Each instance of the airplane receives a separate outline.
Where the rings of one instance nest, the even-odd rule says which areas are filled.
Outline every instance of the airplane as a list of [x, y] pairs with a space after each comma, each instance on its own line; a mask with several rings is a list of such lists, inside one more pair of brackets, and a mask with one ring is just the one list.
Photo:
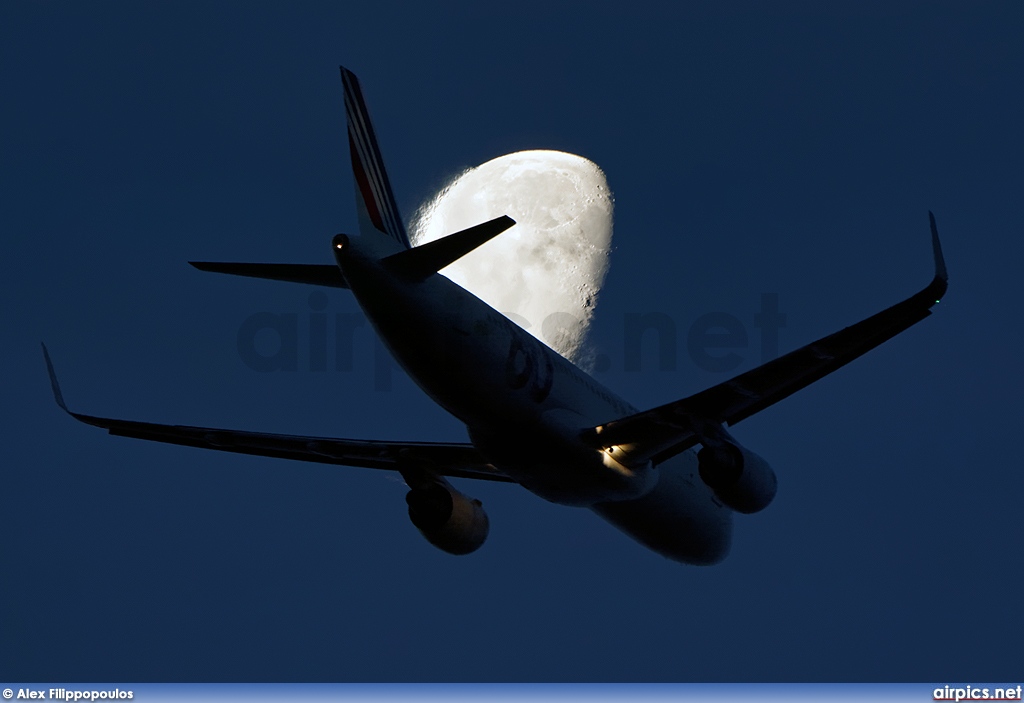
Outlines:
[[198, 270], [348, 289], [396, 361], [435, 402], [465, 424], [470, 442], [397, 442], [302, 436], [163, 424], [97, 417], [70, 411], [63, 398], [48, 350], [43, 350], [55, 400], [71, 417], [115, 435], [208, 449], [312, 462], [398, 471], [409, 489], [406, 497], [409, 519], [429, 543], [450, 554], [465, 555], [480, 548], [489, 533], [489, 519], [480, 502], [458, 491], [447, 479], [473, 479], [515, 483], [557, 505], [585, 506], [641, 544], [671, 560], [694, 565], [715, 565], [727, 556], [732, 541], [733, 513], [753, 514], [767, 507], [777, 492], [776, 474], [766, 461], [737, 441], [728, 428], [824, 377], [930, 315], [947, 289], [948, 277], [933, 214], [929, 212], [935, 275], [923, 290], [873, 316], [691, 396], [647, 410], [638, 409], [439, 271], [515, 224], [507, 215], [412, 248], [398, 210], [358, 79], [341, 66], [350, 153], [355, 185], [359, 235], [337, 234], [331, 241], [334, 264], [272, 264], [190, 261]]

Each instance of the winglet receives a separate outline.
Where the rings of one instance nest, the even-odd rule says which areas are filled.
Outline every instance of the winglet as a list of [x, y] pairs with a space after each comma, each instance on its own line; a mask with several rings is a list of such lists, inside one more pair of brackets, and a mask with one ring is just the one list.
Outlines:
[[70, 413], [65, 403], [54, 369], [51, 359], [46, 348], [45, 343], [41, 343], [44, 356], [51, 385], [55, 400], [59, 407], [66, 412]]
[[933, 213], [929, 210], [929, 215], [932, 237], [933, 251], [935, 260], [936, 272], [936, 277], [948, 282], [948, 276], [943, 254], [937, 230], [935, 218]]
[[935, 263], [935, 276], [932, 282], [926, 289], [937, 304], [948, 289], [948, 275], [944, 258], [937, 230], [935, 218], [933, 213], [929, 211], [930, 226], [931, 230], [934, 261]]

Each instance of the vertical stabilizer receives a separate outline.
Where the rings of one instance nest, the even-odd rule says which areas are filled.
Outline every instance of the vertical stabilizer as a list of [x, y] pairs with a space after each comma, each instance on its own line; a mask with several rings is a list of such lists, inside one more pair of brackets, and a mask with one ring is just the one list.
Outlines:
[[410, 248], [408, 237], [398, 210], [358, 80], [355, 75], [344, 67], [339, 67], [344, 89], [350, 151], [356, 186], [356, 196], [360, 222], [360, 232], [365, 235], [373, 231], [387, 235], [406, 248]]

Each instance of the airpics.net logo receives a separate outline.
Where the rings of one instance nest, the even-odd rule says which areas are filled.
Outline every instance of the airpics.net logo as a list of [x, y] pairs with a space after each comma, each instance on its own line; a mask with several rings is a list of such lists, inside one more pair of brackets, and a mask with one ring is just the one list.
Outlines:
[[[762, 363], [778, 358], [780, 330], [786, 326], [786, 315], [779, 311], [779, 295], [765, 292], [744, 317], [721, 311], [704, 313], [683, 323], [665, 312], [629, 312], [622, 315], [620, 341], [604, 351], [583, 352], [575, 361], [584, 369], [598, 375], [613, 370], [675, 372], [684, 358], [697, 368], [710, 373], [731, 373], [749, 359]], [[316, 290], [308, 295], [306, 309], [301, 312], [254, 312], [241, 321], [236, 332], [236, 352], [245, 366], [259, 373], [306, 371], [352, 373], [372, 368], [374, 391], [391, 391], [393, 374], [399, 370], [394, 359], [376, 336], [362, 312], [329, 312], [327, 294]], [[540, 338], [550, 343], [566, 330], [578, 329], [579, 321], [568, 313], [555, 312], [539, 324]], [[525, 329], [532, 331], [530, 323], [512, 315], [508, 316]]]
[[968, 701], [991, 700], [1022, 700], [1022, 685], [1001, 687], [981, 687], [969, 685], [963, 686], [947, 686], [935, 688], [933, 692], [933, 700], [940, 701]]

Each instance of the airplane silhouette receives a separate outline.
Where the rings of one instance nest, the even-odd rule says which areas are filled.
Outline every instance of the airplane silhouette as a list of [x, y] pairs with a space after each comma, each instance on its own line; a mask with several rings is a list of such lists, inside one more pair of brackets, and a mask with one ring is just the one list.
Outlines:
[[195, 447], [289, 459], [399, 471], [409, 488], [406, 498], [410, 520], [430, 543], [454, 555], [478, 550], [487, 537], [490, 522], [480, 503], [455, 489], [447, 478], [466, 478], [517, 483], [542, 498], [560, 504], [587, 507], [641, 543], [670, 559], [691, 564], [715, 564], [727, 555], [731, 541], [733, 512], [752, 513], [765, 509], [777, 491], [776, 475], [766, 461], [739, 443], [727, 429], [841, 367], [928, 316], [946, 290], [948, 278], [933, 214], [929, 213], [935, 272], [933, 280], [920, 292], [864, 320], [689, 397], [647, 410], [637, 409], [439, 271], [516, 223], [505, 216], [412, 248], [394, 199], [358, 79], [342, 66], [350, 152], [356, 189], [359, 236], [336, 235], [331, 242], [335, 264], [282, 264], [191, 262], [199, 270], [349, 289], [394, 358], [431, 398], [466, 425], [470, 443], [372, 441], [291, 435], [160, 424], [91, 416], [67, 410], [46, 346], [42, 347], [57, 404], [79, 421], [109, 430], [110, 434]]

